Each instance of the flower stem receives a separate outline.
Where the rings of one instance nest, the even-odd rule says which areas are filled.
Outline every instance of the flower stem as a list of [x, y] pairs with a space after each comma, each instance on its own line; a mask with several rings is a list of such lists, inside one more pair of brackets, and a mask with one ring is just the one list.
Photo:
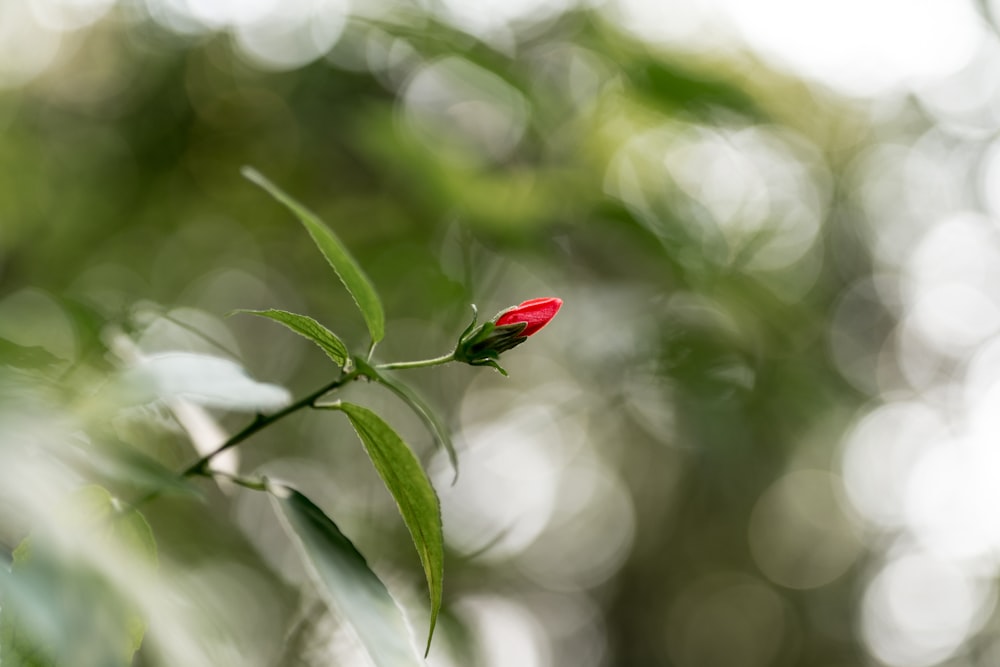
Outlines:
[[[267, 415], [259, 415], [241, 430], [229, 438], [214, 450], [203, 456], [180, 473], [179, 477], [210, 476], [219, 475], [219, 471], [210, 470], [208, 466], [214, 458], [223, 452], [238, 445], [260, 431], [283, 418], [304, 408], [316, 406], [316, 401], [326, 394], [362, 376], [378, 380], [377, 374], [366, 373], [366, 369], [372, 369], [359, 359], [355, 359], [358, 367], [273, 414]], [[375, 371], [419, 368], [439, 365], [454, 361], [454, 352], [440, 357], [424, 360], [383, 364], [373, 367]], [[160, 495], [158, 491], [154, 491], [132, 504], [134, 509]], [[247, 481], [232, 479], [237, 483]]]
[[343, 375], [339, 379], [324, 386], [277, 412], [270, 415], [258, 415], [257, 418], [213, 451], [207, 454], [186, 469], [181, 473], [181, 477], [187, 477], [205, 474], [207, 466], [215, 456], [239, 444], [261, 430], [283, 418], [305, 407], [312, 407], [317, 399], [329, 392], [355, 379], [361, 375], [360, 371], [356, 369]]
[[206, 476], [226, 479], [237, 485], [250, 489], [261, 491], [268, 491], [268, 486], [265, 479], [254, 479], [244, 478], [224, 471], [206, 468], [202, 471]]
[[375, 366], [375, 370], [396, 370], [418, 368], [428, 367], [448, 363], [455, 360], [454, 351], [444, 356], [429, 359], [416, 361], [388, 363]]

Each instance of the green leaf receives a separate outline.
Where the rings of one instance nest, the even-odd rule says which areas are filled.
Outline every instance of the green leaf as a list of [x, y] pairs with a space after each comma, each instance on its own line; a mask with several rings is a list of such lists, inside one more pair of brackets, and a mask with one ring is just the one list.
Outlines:
[[325, 327], [310, 317], [276, 309], [260, 310], [239, 309], [230, 314], [242, 313], [255, 315], [268, 318], [281, 323], [293, 331], [315, 343], [341, 368], [345, 366], [349, 357], [348, 350], [342, 341]]
[[350, 419], [377, 471], [395, 500], [416, 547], [427, 580], [431, 607], [431, 614], [427, 645], [428, 652], [441, 605], [443, 581], [443, 535], [439, 502], [436, 494], [416, 456], [388, 424], [372, 411], [354, 404], [340, 403], [328, 407], [343, 411]]
[[387, 387], [408, 405], [421, 419], [434, 438], [439, 447], [443, 447], [447, 453], [454, 472], [454, 479], [457, 480], [458, 472], [458, 466], [457, 453], [447, 428], [440, 420], [433, 409], [421, 398], [417, 392], [407, 385], [393, 378], [387, 377], [368, 367], [371, 372], [370, 377]]
[[95, 475], [120, 484], [126, 484], [148, 492], [179, 494], [197, 498], [201, 498], [201, 491], [190, 479], [178, 476], [177, 472], [164, 466], [155, 459], [137, 449], [121, 443], [113, 450], [93, 452], [88, 461], [81, 463], [88, 464]]
[[423, 664], [410, 641], [410, 633], [401, 611], [380, 579], [374, 574], [361, 554], [330, 518], [306, 497], [293, 489], [278, 484], [269, 487], [277, 513], [283, 518], [321, 586], [324, 599], [330, 607], [352, 626], [361, 642], [377, 667], [417, 667]]
[[114, 489], [119, 496], [137, 492], [184, 495], [201, 499], [202, 491], [190, 479], [178, 475], [177, 471], [167, 467], [135, 445], [123, 441], [109, 431], [110, 426], [106, 429], [96, 429], [91, 432], [95, 437], [87, 439], [74, 446], [65, 447], [61, 452], [63, 459], [81, 472], [85, 479], [94, 480], [107, 487]]
[[360, 310], [371, 336], [373, 345], [384, 338], [384, 310], [378, 295], [370, 281], [336, 235], [314, 214], [258, 172], [250, 167], [243, 167], [242, 174], [248, 179], [261, 187], [292, 211], [304, 225], [315, 243], [336, 273]]

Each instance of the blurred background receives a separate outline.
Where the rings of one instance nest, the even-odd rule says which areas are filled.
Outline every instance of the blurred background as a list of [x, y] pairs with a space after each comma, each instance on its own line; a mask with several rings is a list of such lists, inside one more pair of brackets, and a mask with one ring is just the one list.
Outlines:
[[[251, 164], [319, 214], [353, 251], [384, 298], [389, 322], [379, 361], [421, 359], [449, 352], [476, 304], [485, 316], [529, 298], [558, 295], [566, 305], [549, 327], [503, 359], [511, 377], [463, 365], [406, 372], [456, 433], [461, 473], [458, 482], [411, 412], [376, 386], [350, 386], [348, 398], [380, 410], [424, 459], [441, 497], [447, 548], [444, 613], [428, 664], [437, 667], [543, 667], [990, 666], [1000, 664], [996, 582], [1000, 559], [1000, 143], [1000, 3], [992, 0], [848, 0], [830, 4], [783, 0], [368, 0], [0, 0], [0, 544], [7, 563], [29, 530], [69, 531], [59, 499], [79, 485], [98, 481], [126, 499], [169, 483], [162, 470], [180, 470], [197, 457], [188, 437], [159, 403], [110, 395], [131, 360], [166, 351], [202, 352], [240, 363], [265, 395], [303, 395], [332, 377], [322, 352], [270, 322], [225, 314], [236, 308], [280, 308], [312, 315], [360, 351], [366, 345], [362, 318], [296, 220], [238, 173]], [[125, 566], [133, 557], [69, 543], [43, 580], [75, 576], [84, 561], [145, 612], [149, 628], [135, 665], [361, 665], [349, 638], [325, 612], [263, 494], [200, 483], [152, 500], [145, 509], [159, 552], [156, 576]], [[349, 427], [333, 413], [297, 414], [245, 444], [230, 465], [292, 482], [336, 520], [405, 605], [417, 637], [428, 620], [422, 574], [403, 523]], [[69, 664], [84, 665], [72, 609], [40, 585], [21, 600]], [[207, 406], [230, 433], [250, 418], [222, 402]]]

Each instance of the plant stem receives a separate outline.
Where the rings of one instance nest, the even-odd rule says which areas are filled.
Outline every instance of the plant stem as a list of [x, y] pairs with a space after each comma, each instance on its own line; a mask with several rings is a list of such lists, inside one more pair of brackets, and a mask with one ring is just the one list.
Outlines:
[[[259, 431], [287, 416], [307, 407], [315, 407], [316, 401], [324, 395], [364, 375], [374, 380], [381, 380], [373, 371], [407, 369], [434, 366], [454, 361], [454, 352], [445, 355], [430, 359], [407, 362], [398, 362], [378, 365], [373, 369], [359, 359], [354, 359], [358, 367], [273, 414], [267, 415], [258, 415], [254, 420], [215, 449], [202, 457], [180, 473], [180, 477], [212, 476], [220, 472], [208, 470], [208, 465], [217, 455], [241, 443]], [[131, 505], [131, 510], [160, 495], [158, 491], [154, 491]], [[232, 479], [238, 484], [247, 480]], [[374, 344], [370, 351], [374, 350]]]
[[224, 478], [242, 487], [260, 491], [264, 491], [269, 490], [265, 479], [256, 480], [245, 478], [223, 471], [207, 468], [202, 471], [206, 476], [213, 477]]
[[217, 455], [239, 444], [261, 430], [283, 418], [305, 407], [312, 407], [317, 399], [329, 392], [355, 379], [361, 375], [360, 371], [356, 369], [343, 375], [339, 379], [328, 384], [277, 412], [270, 415], [258, 415], [256, 419], [213, 451], [207, 454], [183, 471], [180, 476], [187, 477], [205, 474], [207, 465]]
[[418, 368], [426, 367], [444, 364], [449, 362], [454, 361], [454, 351], [448, 354], [440, 357], [425, 360], [405, 362], [398, 362], [376, 365], [375, 370], [394, 370]]

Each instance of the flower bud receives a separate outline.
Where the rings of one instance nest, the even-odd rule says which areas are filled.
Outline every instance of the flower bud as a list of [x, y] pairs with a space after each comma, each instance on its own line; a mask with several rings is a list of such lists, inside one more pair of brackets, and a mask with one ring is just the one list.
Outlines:
[[561, 299], [551, 297], [530, 300], [500, 312], [490, 321], [476, 327], [475, 305], [473, 321], [461, 335], [454, 354], [455, 360], [474, 365], [491, 365], [506, 376], [506, 372], [497, 362], [500, 354], [522, 343], [552, 320], [562, 305]]
[[501, 312], [494, 318], [494, 322], [498, 327], [510, 324], [525, 322], [526, 326], [520, 335], [524, 337], [531, 336], [552, 320], [562, 305], [562, 300], [554, 297], [546, 297], [529, 300]]

